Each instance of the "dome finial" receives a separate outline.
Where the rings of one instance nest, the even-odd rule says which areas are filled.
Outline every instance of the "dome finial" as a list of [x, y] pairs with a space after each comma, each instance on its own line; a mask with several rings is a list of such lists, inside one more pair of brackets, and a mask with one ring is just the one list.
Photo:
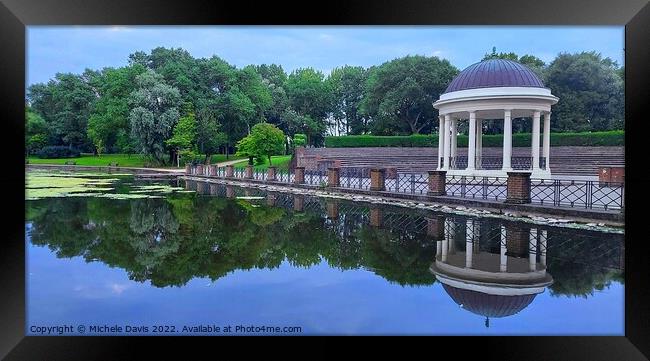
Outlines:
[[488, 328], [489, 328], [489, 317], [486, 317], [485, 322], [485, 327]]

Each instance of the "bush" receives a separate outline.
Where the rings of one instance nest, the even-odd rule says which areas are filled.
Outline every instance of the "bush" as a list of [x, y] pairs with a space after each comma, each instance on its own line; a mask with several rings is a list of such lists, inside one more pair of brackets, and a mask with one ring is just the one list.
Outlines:
[[71, 148], [67, 146], [46, 146], [41, 149], [38, 154], [39, 158], [49, 159], [58, 158], [75, 158], [80, 156], [80, 151], [75, 148]]
[[[391, 136], [354, 135], [337, 137], [331, 136], [325, 137], [325, 146], [330, 148], [345, 147], [438, 147], [438, 135], [429, 135]], [[624, 146], [624, 131], [620, 130], [615, 131], [572, 133], [551, 133], [551, 146]], [[531, 143], [532, 133], [514, 133], [512, 143], [514, 147], [529, 147]], [[503, 136], [499, 134], [495, 135], [483, 135], [482, 141], [483, 147], [501, 147], [503, 143]], [[459, 135], [457, 141], [458, 147], [467, 147], [468, 141], [468, 135]]]

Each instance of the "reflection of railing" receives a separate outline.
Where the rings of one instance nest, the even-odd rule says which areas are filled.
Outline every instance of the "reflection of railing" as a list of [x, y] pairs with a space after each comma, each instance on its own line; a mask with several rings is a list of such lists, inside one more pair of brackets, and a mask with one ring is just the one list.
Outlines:
[[447, 181], [446, 189], [447, 195], [464, 197], [465, 198], [482, 199], [505, 200], [507, 195], [507, 178], [476, 177], [456, 176], [447, 177], [446, 183]]
[[531, 202], [544, 205], [565, 206], [593, 209], [591, 208], [601, 208], [605, 210], [623, 209], [624, 205], [624, 183], [588, 181], [531, 179]]

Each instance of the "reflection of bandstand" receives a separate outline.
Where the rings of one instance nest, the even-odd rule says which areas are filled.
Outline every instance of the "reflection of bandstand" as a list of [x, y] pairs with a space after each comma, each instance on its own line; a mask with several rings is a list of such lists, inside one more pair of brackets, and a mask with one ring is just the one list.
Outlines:
[[438, 241], [436, 259], [430, 268], [449, 296], [461, 307], [473, 313], [486, 317], [486, 327], [489, 327], [489, 319], [511, 316], [526, 308], [538, 294], [543, 292], [546, 287], [553, 283], [553, 279], [546, 271], [546, 253], [547, 235], [545, 230], [532, 229], [528, 232], [523, 232], [501, 226], [500, 250], [498, 254], [480, 250], [478, 225], [472, 220], [467, 220], [465, 227], [466, 233], [465, 250], [457, 250], [455, 239], [457, 228], [451, 219], [446, 219], [444, 226], [444, 237]]

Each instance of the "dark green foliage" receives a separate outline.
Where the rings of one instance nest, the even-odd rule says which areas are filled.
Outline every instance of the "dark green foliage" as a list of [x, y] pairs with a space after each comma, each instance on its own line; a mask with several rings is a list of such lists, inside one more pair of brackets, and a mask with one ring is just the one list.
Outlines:
[[[325, 137], [325, 146], [330, 148], [343, 147], [438, 147], [438, 135], [388, 136], [356, 135], [354, 136], [330, 137]], [[551, 133], [551, 146], [624, 146], [624, 131], [608, 131], [606, 132], [562, 133]], [[531, 143], [531, 133], [515, 133], [513, 137], [512, 143], [514, 147], [529, 147]], [[497, 134], [493, 135], [483, 135], [483, 147], [501, 147], [503, 144], [503, 136]], [[457, 141], [458, 147], [467, 147], [468, 141], [468, 135], [459, 135]]]
[[80, 150], [66, 146], [46, 146], [41, 149], [38, 153], [38, 157], [46, 159], [61, 158], [75, 158], [80, 156]]

